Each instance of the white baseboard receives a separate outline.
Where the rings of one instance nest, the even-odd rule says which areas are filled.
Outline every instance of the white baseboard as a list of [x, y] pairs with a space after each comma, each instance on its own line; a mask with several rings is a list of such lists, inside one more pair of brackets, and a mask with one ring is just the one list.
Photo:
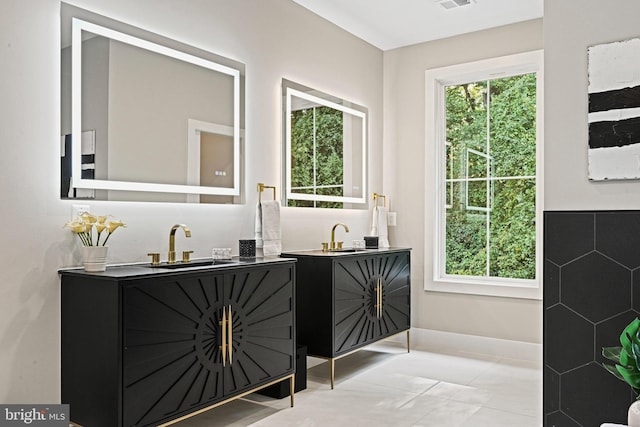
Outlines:
[[[542, 344], [508, 340], [489, 337], [469, 335], [433, 330], [417, 328], [411, 328], [410, 333], [411, 348], [444, 353], [469, 353], [493, 356], [537, 362], [542, 362]], [[402, 345], [406, 345], [406, 337], [403, 333], [392, 337], [387, 340]]]

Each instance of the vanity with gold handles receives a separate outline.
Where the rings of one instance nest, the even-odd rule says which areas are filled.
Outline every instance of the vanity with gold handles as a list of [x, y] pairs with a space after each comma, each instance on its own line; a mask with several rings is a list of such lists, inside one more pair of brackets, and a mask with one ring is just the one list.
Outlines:
[[168, 425], [281, 381], [289, 380], [292, 407], [293, 403], [296, 351], [295, 328], [295, 259], [277, 259], [245, 261], [235, 260], [220, 264], [195, 263], [193, 267], [161, 268], [150, 264], [111, 266], [103, 273], [87, 273], [80, 269], [61, 270], [62, 324], [62, 402], [70, 405], [71, 421], [79, 425], [96, 427]]
[[308, 355], [329, 359], [331, 389], [334, 387], [335, 360], [387, 337], [407, 332], [407, 350], [409, 350], [410, 306], [410, 248], [389, 248], [385, 249], [362, 249], [311, 250], [283, 253], [282, 257], [297, 258], [296, 271], [296, 327], [298, 344], [307, 346]]

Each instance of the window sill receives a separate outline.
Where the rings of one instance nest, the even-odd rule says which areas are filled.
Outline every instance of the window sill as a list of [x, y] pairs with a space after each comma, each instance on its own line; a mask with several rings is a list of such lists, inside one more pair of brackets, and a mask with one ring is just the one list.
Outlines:
[[506, 280], [502, 282], [488, 281], [484, 281], [477, 279], [461, 279], [442, 278], [431, 281], [426, 281], [424, 288], [427, 291], [453, 293], [489, 296], [538, 300], [542, 300], [542, 289], [538, 281], [523, 281], [519, 283]]

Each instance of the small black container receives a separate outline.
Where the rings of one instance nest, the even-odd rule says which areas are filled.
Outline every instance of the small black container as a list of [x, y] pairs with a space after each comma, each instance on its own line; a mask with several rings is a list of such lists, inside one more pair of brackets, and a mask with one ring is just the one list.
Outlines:
[[240, 239], [239, 242], [239, 256], [242, 258], [256, 258], [256, 243], [255, 239]]
[[378, 247], [378, 236], [364, 236], [365, 244], [365, 248], [368, 249], [377, 249]]

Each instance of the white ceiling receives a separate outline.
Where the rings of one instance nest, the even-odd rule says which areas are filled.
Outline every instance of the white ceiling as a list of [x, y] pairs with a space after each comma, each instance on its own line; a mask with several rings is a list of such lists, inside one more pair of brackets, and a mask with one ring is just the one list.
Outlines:
[[387, 50], [433, 40], [542, 17], [543, 13], [543, 0], [471, 0], [469, 5], [445, 9], [441, 3], [451, 6], [454, 0], [292, 0], [297, 3], [358, 37], [383, 50]]

